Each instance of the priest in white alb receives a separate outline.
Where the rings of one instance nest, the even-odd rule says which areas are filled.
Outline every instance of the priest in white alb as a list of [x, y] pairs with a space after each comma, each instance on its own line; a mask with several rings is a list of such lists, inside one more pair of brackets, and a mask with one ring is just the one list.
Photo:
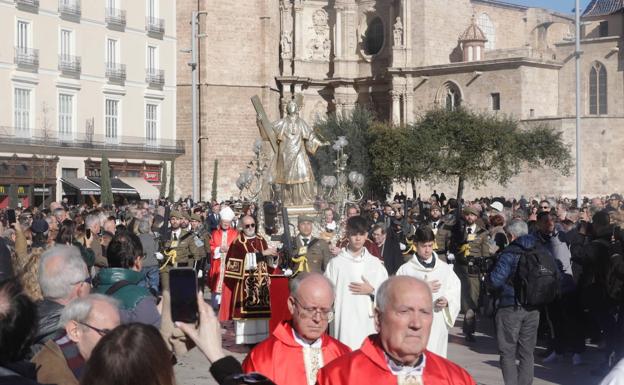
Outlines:
[[346, 228], [348, 243], [338, 255], [330, 260], [325, 271], [325, 275], [334, 285], [336, 290], [335, 311], [334, 323], [330, 326], [331, 335], [354, 350], [359, 348], [367, 337], [376, 332], [374, 321], [374, 297], [377, 289], [388, 277], [387, 272], [381, 261], [369, 253], [364, 244], [367, 239], [368, 227], [366, 220], [360, 216], [354, 216], [347, 219]]
[[418, 278], [428, 283], [432, 291], [434, 314], [430, 337], [427, 346], [428, 350], [443, 357], [447, 357], [448, 337], [448, 332], [453, 326], [460, 309], [461, 293], [461, 282], [450, 265], [438, 258], [437, 254], [433, 250], [435, 236], [430, 227], [419, 227], [413, 237], [415, 249], [412, 258], [398, 269], [396, 275], [406, 275]]

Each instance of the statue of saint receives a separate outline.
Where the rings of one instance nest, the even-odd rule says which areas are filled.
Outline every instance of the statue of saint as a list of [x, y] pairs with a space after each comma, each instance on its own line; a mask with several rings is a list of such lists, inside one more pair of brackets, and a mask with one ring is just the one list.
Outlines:
[[[316, 135], [311, 127], [299, 116], [298, 105], [292, 99], [287, 105], [286, 110], [287, 115], [273, 123], [271, 128], [277, 145], [277, 150], [274, 175], [273, 179], [276, 184], [280, 185], [283, 202], [287, 205], [302, 205], [311, 204], [315, 197], [315, 182], [308, 154], [313, 155], [320, 146], [328, 145], [329, 143], [323, 141]], [[258, 119], [258, 124], [262, 126], [262, 120]]]

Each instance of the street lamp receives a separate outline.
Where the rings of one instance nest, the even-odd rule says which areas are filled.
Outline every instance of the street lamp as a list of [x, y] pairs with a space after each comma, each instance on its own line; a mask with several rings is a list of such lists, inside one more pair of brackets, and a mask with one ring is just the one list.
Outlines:
[[581, 86], [580, 59], [581, 53], [580, 38], [580, 0], [575, 0], [575, 55], [576, 77], [576, 193], [577, 207], [582, 207], [581, 196], [581, 144], [580, 137], [581, 123], [580, 118], [581, 110], [580, 87]]
[[199, 177], [198, 172], [199, 168], [198, 164], [199, 146], [199, 136], [197, 120], [197, 85], [198, 81], [197, 68], [197, 39], [207, 36], [204, 34], [198, 34], [198, 30], [199, 16], [208, 14], [204, 11], [193, 11], [191, 23], [192, 27], [191, 44], [191, 61], [187, 64], [191, 67], [192, 81], [192, 155], [192, 198], [195, 202], [199, 200]]

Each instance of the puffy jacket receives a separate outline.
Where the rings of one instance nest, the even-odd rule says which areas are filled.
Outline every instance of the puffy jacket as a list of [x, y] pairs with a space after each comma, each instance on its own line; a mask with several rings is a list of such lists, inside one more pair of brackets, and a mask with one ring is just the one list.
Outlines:
[[511, 278], [515, 271], [520, 257], [525, 251], [534, 247], [538, 241], [535, 236], [528, 234], [516, 239], [501, 252], [493, 269], [488, 277], [488, 283], [494, 288], [499, 290], [499, 307], [507, 307], [516, 305], [515, 291], [511, 283]]
[[120, 306], [122, 322], [126, 323], [131, 322], [138, 322], [155, 326], [160, 327], [161, 318], [156, 306], [156, 299], [146, 287], [138, 286], [139, 282], [145, 280], [145, 274], [130, 269], [120, 268], [106, 268], [101, 270], [94, 281], [95, 285], [93, 292], [103, 294], [116, 283], [120, 281], [126, 281], [129, 283], [121, 287], [110, 295], [120, 302]]

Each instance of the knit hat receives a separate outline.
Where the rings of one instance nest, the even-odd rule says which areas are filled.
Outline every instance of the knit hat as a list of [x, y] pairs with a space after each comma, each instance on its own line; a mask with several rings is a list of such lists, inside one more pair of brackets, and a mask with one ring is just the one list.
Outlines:
[[37, 219], [32, 222], [30, 229], [31, 228], [32, 233], [44, 233], [48, 231], [49, 227], [48, 223], [43, 219]]

